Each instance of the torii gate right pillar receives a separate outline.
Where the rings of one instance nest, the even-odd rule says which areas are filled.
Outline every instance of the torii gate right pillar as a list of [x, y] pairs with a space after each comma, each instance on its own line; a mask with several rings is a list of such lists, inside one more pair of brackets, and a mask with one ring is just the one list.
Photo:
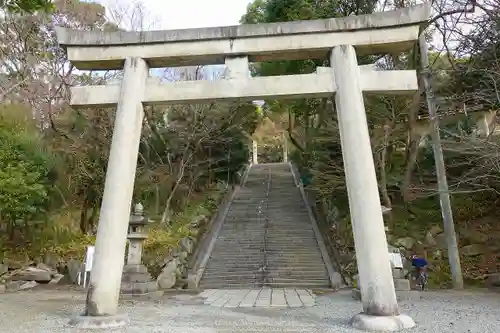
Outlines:
[[345, 173], [356, 253], [360, 288], [363, 305], [363, 312], [352, 317], [352, 325], [356, 328], [371, 331], [394, 331], [414, 327], [415, 323], [410, 317], [400, 314], [397, 302], [388, 254], [387, 243], [369, 134], [360, 79], [360, 73], [354, 47], [349, 45], [340, 45], [333, 49], [330, 56], [331, 64], [337, 88], [335, 99], [337, 110]]

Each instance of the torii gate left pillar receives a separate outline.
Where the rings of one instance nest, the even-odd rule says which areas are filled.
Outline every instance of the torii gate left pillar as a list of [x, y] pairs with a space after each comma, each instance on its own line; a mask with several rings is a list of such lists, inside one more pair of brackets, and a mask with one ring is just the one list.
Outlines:
[[141, 133], [144, 115], [142, 102], [149, 74], [149, 67], [142, 58], [134, 57], [128, 57], [124, 63], [124, 74], [121, 84], [108, 163], [103, 196], [96, 239], [94, 261], [91, 274], [85, 312], [83, 317], [76, 317], [69, 323], [82, 328], [99, 328], [104, 322], [107, 328], [125, 325], [128, 320], [126, 316], [117, 314], [117, 306], [120, 294], [120, 288], [123, 269], [129, 219], [135, 179]]

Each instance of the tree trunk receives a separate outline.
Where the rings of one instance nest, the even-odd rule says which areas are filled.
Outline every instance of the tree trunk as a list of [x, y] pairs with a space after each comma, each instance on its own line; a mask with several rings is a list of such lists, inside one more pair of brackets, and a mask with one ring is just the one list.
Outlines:
[[91, 209], [91, 214], [88, 220], [87, 226], [88, 224], [88, 228], [87, 232], [90, 233], [95, 234], [97, 230], [96, 229], [96, 221], [97, 213], [98, 209], [97, 206], [93, 206]]
[[165, 204], [165, 208], [163, 213], [162, 216], [161, 223], [164, 223], [168, 221], [171, 215], [170, 208], [174, 195], [184, 176], [184, 171], [185, 167], [184, 163], [182, 163], [177, 178], [175, 182], [171, 188], [171, 191], [167, 200]]
[[84, 234], [88, 233], [87, 232], [87, 224], [88, 218], [87, 220], [88, 212], [88, 200], [86, 199], [85, 198], [82, 204], [80, 218], [80, 231]]
[[380, 172], [380, 189], [384, 205], [388, 208], [392, 208], [392, 203], [388, 193], [387, 184], [387, 175], [386, 166], [388, 154], [389, 143], [389, 139], [392, 128], [392, 124], [384, 125], [384, 138], [382, 150], [380, 154], [380, 160], [379, 164]]

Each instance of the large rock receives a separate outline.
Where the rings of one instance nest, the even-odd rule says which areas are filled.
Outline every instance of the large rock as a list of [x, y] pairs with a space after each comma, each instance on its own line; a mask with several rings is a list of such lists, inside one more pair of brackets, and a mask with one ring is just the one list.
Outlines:
[[439, 226], [434, 226], [429, 229], [428, 234], [433, 235], [431, 236], [435, 236], [443, 232], [443, 229]]
[[426, 244], [430, 245], [431, 246], [436, 246], [438, 242], [436, 239], [436, 235], [437, 236], [443, 232], [443, 230], [438, 226], [434, 226], [430, 228], [426, 234], [425, 239]]
[[182, 263], [186, 263], [189, 255], [187, 251], [180, 251], [178, 255], [178, 257], [181, 262]]
[[486, 234], [482, 232], [477, 230], [472, 230], [474, 231], [468, 232], [466, 231], [463, 235], [464, 237], [462, 238], [467, 238], [471, 243], [480, 244], [482, 244], [488, 242], [489, 238], [490, 237]]
[[403, 237], [396, 240], [395, 245], [399, 247], [403, 247], [408, 250], [412, 249], [414, 246], [416, 242], [416, 241], [414, 238], [410, 237]]
[[52, 275], [56, 274], [56, 273], [55, 269], [54, 269], [43, 263], [38, 263], [36, 267], [36, 268], [50, 272], [51, 272]]
[[184, 250], [189, 254], [191, 254], [193, 251], [194, 241], [189, 238], [185, 238], [181, 240], [181, 245]]
[[52, 275], [51, 271], [46, 270], [34, 267], [29, 267], [16, 271], [9, 279], [12, 281], [31, 281], [44, 282], [48, 282], [52, 279]]
[[500, 273], [489, 274], [487, 281], [488, 285], [492, 287], [500, 287]]
[[169, 289], [175, 286], [177, 276], [179, 261], [178, 259], [174, 259], [169, 262], [162, 271], [158, 277], [157, 281], [160, 289]]
[[442, 250], [438, 249], [432, 252], [431, 253], [431, 258], [434, 260], [441, 260], [443, 258], [443, 254]]
[[[448, 248], [447, 244], [446, 237], [445, 233], [441, 233], [435, 236], [436, 244], [435, 246], [440, 249], [446, 249]], [[456, 235], [457, 243], [458, 243], [460, 238], [458, 233], [456, 233]]]
[[476, 256], [480, 255], [484, 253], [484, 246], [480, 244], [472, 244], [462, 247], [460, 250], [461, 253], [466, 256]]
[[57, 284], [61, 281], [64, 276], [65, 275], [59, 274], [55, 274], [52, 279], [49, 283], [50, 284]]
[[7, 282], [5, 286], [7, 291], [12, 292], [23, 290], [30, 289], [34, 287], [38, 284], [36, 281], [10, 281], [12, 282]]
[[0, 264], [0, 276], [1, 276], [6, 273], [8, 272], [9, 266], [5, 264]]
[[205, 222], [206, 222], [207, 218], [205, 215], [200, 215], [191, 222], [191, 226], [196, 227], [197, 227]]

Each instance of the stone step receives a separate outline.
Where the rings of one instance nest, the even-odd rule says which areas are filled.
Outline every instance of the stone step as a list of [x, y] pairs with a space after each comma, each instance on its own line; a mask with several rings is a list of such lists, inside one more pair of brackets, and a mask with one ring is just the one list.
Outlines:
[[284, 256], [292, 256], [315, 257], [320, 253], [317, 245], [315, 246], [302, 247], [298, 246], [282, 247], [277, 247], [273, 248], [272, 244], [265, 246], [253, 248], [245, 247], [221, 246], [215, 246], [215, 247], [211, 255], [215, 254], [222, 255], [229, 255], [245, 253], [266, 253], [270, 255], [277, 256], [281, 255]]
[[[262, 262], [260, 265], [254, 264], [245, 267], [241, 266], [233, 265], [226, 265], [213, 263], [213, 264], [207, 266], [205, 270], [207, 272], [223, 272], [256, 271], [260, 270], [262, 266]], [[268, 263], [267, 266], [268, 271], [287, 271], [294, 270], [292, 271], [320, 272], [325, 270], [325, 266], [322, 264], [310, 265], [306, 266], [302, 264], [301, 265], [293, 266], [293, 269], [289, 269], [290, 265], [279, 265], [271, 263]]]
[[[229, 271], [253, 271], [257, 270], [261, 268], [263, 263], [261, 262], [256, 261], [250, 262], [246, 266], [241, 262], [230, 263], [216, 262], [212, 262], [207, 265], [205, 269], [206, 272], [210, 272], [215, 271], [222, 269]], [[285, 264], [278, 263], [274, 262], [267, 262], [266, 266], [269, 271], [273, 270], [274, 271], [325, 271], [326, 267], [323, 262], [318, 262], [313, 264], [309, 263], [300, 263], [296, 265], [292, 266]]]
[[304, 281], [282, 282], [272, 282], [263, 284], [254, 282], [252, 283], [243, 282], [239, 283], [226, 283], [223, 281], [214, 281], [206, 282], [202, 280], [200, 283], [200, 289], [231, 289], [254, 288], [268, 287], [271, 288], [305, 288], [309, 289], [322, 288], [330, 288], [331, 286], [329, 281], [314, 282]]
[[238, 228], [228, 228], [222, 232], [218, 235], [217, 239], [222, 240], [226, 240], [235, 242], [238, 241], [248, 241], [246, 237], [251, 237], [253, 238], [266, 236], [266, 239], [262, 238], [262, 241], [266, 240], [287, 241], [292, 241], [296, 240], [298, 241], [315, 240], [315, 235], [312, 229], [308, 230], [310, 226], [304, 226], [301, 233], [295, 230], [290, 230], [286, 232], [281, 232], [278, 230], [271, 229], [267, 229], [267, 235], [266, 232], [266, 228], [264, 227], [250, 231], [244, 229], [244, 227]]
[[[264, 259], [264, 255], [260, 252], [245, 252], [228, 254], [226, 253], [221, 253], [213, 252], [210, 257], [212, 259], [217, 259], [218, 261], [231, 262], [237, 262], [243, 260], [246, 262], [251, 262], [252, 260], [259, 261]], [[293, 254], [293, 253], [286, 255], [276, 255], [272, 256], [268, 254], [265, 258], [267, 261], [282, 262], [292, 263], [309, 262], [313, 262], [315, 261], [322, 262], [322, 258], [319, 252], [316, 254], [307, 255], [299, 254]]]
[[305, 250], [314, 250], [317, 248], [318, 244], [316, 240], [312, 240], [296, 242], [292, 241], [288, 242], [284, 241], [271, 240], [247, 241], [239, 243], [235, 241], [231, 241], [218, 239], [219, 244], [216, 244], [216, 247], [226, 249], [226, 252], [232, 252], [239, 249], [255, 249], [257, 248], [262, 250], [266, 249], [268, 251], [272, 252], [276, 251], [287, 252], [293, 251], [294, 252], [301, 252]]
[[278, 257], [293, 257], [298, 256], [303, 258], [307, 258], [310, 260], [314, 260], [320, 253], [320, 252], [317, 246], [302, 247], [292, 247], [286, 248], [282, 247], [278, 248], [277, 247], [267, 246], [264, 251], [264, 247], [250, 248], [247, 247], [245, 248], [221, 246], [219, 247], [215, 247], [211, 255], [212, 258], [215, 255], [228, 256], [230, 257], [235, 255], [240, 256], [243, 254], [264, 255], [265, 253], [269, 256]]
[[327, 276], [318, 277], [314, 276], [308, 277], [295, 277], [290, 278], [280, 277], [269, 277], [271, 276], [264, 277], [261, 275], [245, 275], [247, 276], [239, 275], [231, 275], [227, 276], [215, 276], [203, 277], [203, 283], [216, 283], [219, 281], [228, 284], [255, 283], [262, 283], [267, 282], [288, 284], [297, 283], [305, 283], [319, 285], [328, 285], [329, 281]]
[[252, 165], [245, 183], [234, 199], [219, 234], [200, 283], [200, 287], [209, 286], [216, 288], [246, 288], [254, 286], [261, 287], [262, 274], [260, 270], [265, 260], [267, 270], [265, 274], [273, 287], [330, 287], [328, 273], [324, 264], [312, 226], [306, 205], [303, 201], [300, 191], [296, 186], [288, 164], [275, 164], [271, 165]]
[[209, 272], [204, 272], [203, 276], [205, 279], [214, 278], [227, 279], [232, 278], [236, 279], [241, 276], [242, 278], [254, 276], [259, 277], [265, 276], [274, 278], [295, 279], [318, 280], [328, 279], [328, 275], [326, 271], [297, 272], [279, 271], [268, 271], [265, 275], [263, 272], [255, 271], [241, 271], [233, 272], [229, 271], [225, 272], [218, 272], [213, 271]]

